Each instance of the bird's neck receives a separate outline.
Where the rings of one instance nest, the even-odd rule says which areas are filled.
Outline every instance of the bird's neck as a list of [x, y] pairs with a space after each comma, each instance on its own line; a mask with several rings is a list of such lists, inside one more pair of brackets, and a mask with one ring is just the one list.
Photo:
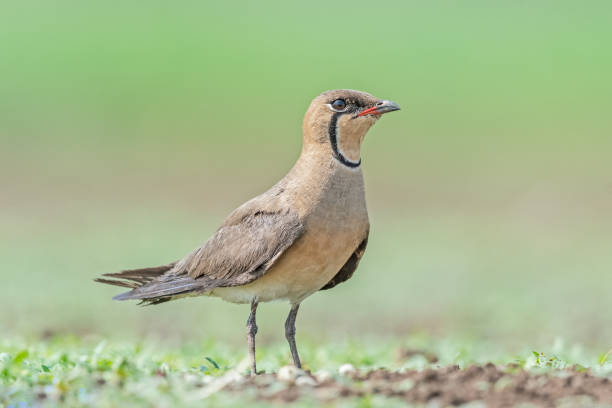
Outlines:
[[373, 123], [366, 121], [353, 121], [350, 115], [335, 113], [331, 119], [327, 131], [330, 145], [336, 158], [345, 165], [349, 167], [358, 167], [361, 161], [361, 146], [366, 133]]
[[293, 197], [295, 206], [300, 216], [307, 216], [313, 208], [319, 208], [312, 203], [325, 202], [329, 205], [334, 204], [340, 212], [345, 205], [347, 200], [354, 202], [365, 203], [364, 182], [361, 167], [348, 167], [335, 158], [329, 148], [311, 146], [303, 149], [299, 158], [283, 182], [287, 192]]
[[344, 178], [362, 180], [362, 175], [361, 166], [348, 166], [340, 161], [334, 154], [333, 150], [329, 144], [317, 144], [315, 145], [305, 145], [297, 161], [288, 175], [292, 178], [297, 178], [301, 180], [309, 180], [309, 184], [322, 186], [326, 185], [336, 178]]
[[316, 162], [321, 165], [330, 162], [335, 162], [332, 164], [338, 164], [342, 167], [355, 170], [359, 169], [361, 164], [360, 151], [360, 140], [355, 141], [349, 138], [344, 138], [335, 132], [331, 132], [329, 136], [319, 138], [320, 141], [315, 143], [308, 143], [305, 139], [299, 161]]

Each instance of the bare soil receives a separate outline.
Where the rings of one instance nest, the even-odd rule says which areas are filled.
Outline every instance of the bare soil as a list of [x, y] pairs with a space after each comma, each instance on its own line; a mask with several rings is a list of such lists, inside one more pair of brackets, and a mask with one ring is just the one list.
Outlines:
[[233, 392], [251, 392], [259, 400], [280, 403], [294, 402], [304, 398], [317, 400], [323, 403], [332, 403], [341, 399], [378, 395], [403, 401], [410, 404], [446, 407], [478, 402], [487, 407], [507, 407], [522, 406], [555, 407], [612, 406], [612, 379], [595, 376], [586, 371], [571, 369], [551, 371], [544, 373], [530, 372], [511, 365], [502, 367], [490, 363], [484, 366], [474, 365], [461, 370], [457, 365], [421, 371], [411, 370], [396, 372], [380, 369], [362, 373], [357, 372], [344, 376], [339, 376], [319, 382], [309, 373], [304, 374], [311, 379], [280, 381], [275, 374], [261, 374], [240, 384], [234, 383], [227, 386], [226, 390]]

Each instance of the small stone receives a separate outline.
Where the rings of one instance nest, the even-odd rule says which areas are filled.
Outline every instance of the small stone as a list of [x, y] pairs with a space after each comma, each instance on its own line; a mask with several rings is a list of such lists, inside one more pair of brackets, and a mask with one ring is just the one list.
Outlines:
[[314, 375], [315, 378], [317, 382], [322, 383], [329, 381], [333, 379], [333, 376], [331, 372], [326, 370], [318, 370]]
[[339, 374], [343, 376], [351, 376], [355, 374], [356, 372], [356, 368], [351, 364], [346, 363], [340, 366], [338, 370]]
[[278, 381], [275, 377], [267, 375], [258, 375], [253, 377], [252, 378], [252, 379], [257, 387], [263, 387], [263, 388], [267, 387], [276, 382]]
[[233, 372], [226, 374], [224, 377], [227, 379], [228, 383], [232, 383], [233, 384], [238, 385], [242, 384], [246, 382], [246, 380], [244, 376], [237, 372]]
[[414, 381], [408, 378], [398, 382], [392, 385], [392, 390], [395, 392], [400, 392], [398, 393], [406, 392], [410, 390], [414, 387]]
[[192, 384], [197, 384], [201, 382], [201, 378], [195, 374], [187, 373], [185, 374], [184, 375], [184, 379], [187, 383]]
[[279, 369], [279, 370], [277, 374], [277, 378], [281, 381], [290, 382], [294, 382], [296, 378], [300, 375], [301, 370], [300, 370], [294, 366], [284, 366]]
[[205, 375], [201, 377], [201, 381], [203, 385], [206, 384], [208, 384], [214, 381], [215, 379], [216, 378], [210, 375]]
[[317, 385], [317, 383], [312, 377], [305, 375], [296, 378], [295, 381], [296, 386], [306, 386], [313, 387]]

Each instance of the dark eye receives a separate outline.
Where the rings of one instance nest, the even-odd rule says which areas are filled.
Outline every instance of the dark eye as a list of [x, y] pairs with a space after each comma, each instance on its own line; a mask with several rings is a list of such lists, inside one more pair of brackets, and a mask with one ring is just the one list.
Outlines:
[[345, 109], [346, 108], [346, 104], [345, 100], [341, 99], [336, 99], [338, 100], [334, 100], [331, 105], [334, 110], [341, 111]]

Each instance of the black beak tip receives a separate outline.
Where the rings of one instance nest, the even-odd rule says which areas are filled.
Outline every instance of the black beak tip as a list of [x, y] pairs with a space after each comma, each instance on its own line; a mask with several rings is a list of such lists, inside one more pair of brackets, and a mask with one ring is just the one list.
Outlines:
[[377, 109], [377, 113], [381, 114], [390, 112], [400, 110], [400, 107], [395, 102], [388, 100], [382, 100], [376, 104]]

